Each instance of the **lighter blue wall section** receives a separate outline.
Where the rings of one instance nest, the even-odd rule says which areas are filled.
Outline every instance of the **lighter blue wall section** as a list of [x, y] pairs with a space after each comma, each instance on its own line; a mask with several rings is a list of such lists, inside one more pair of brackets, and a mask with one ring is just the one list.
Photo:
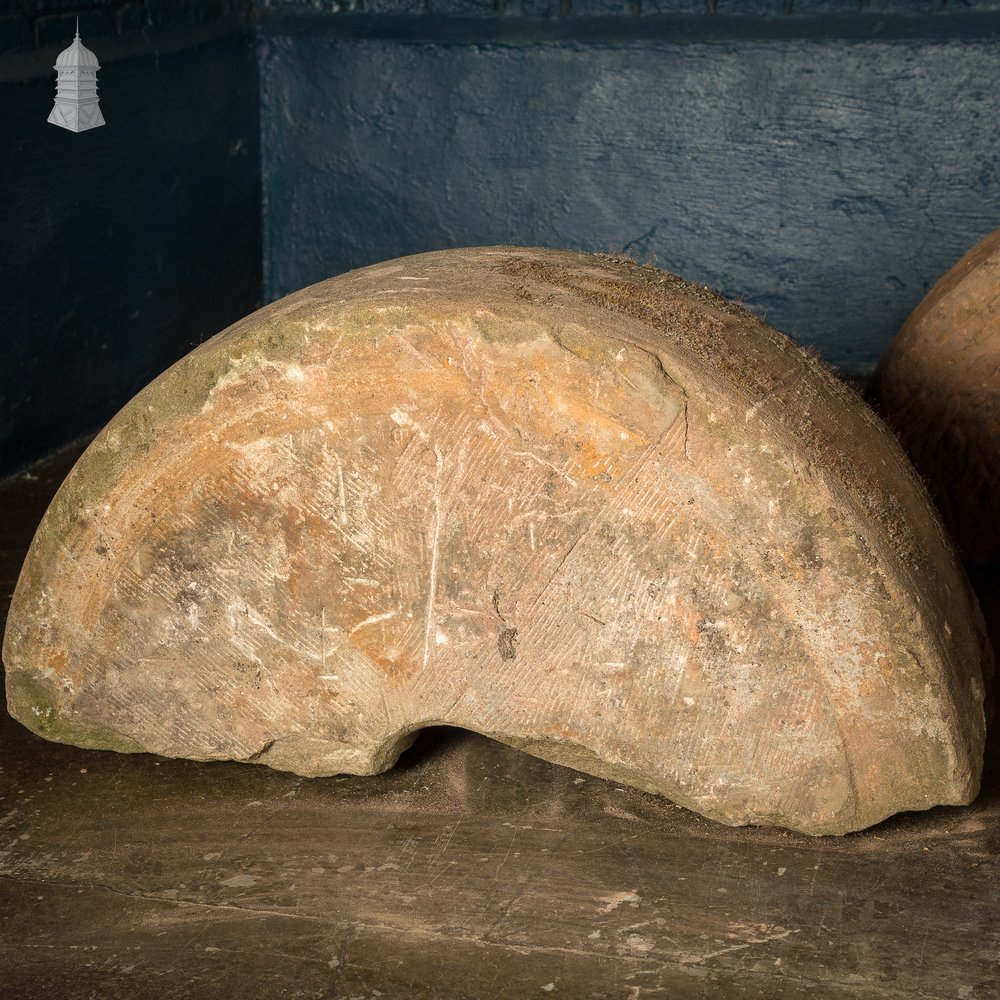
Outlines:
[[[464, 18], [335, 14], [294, 5], [294, 16], [264, 9], [258, 40], [261, 97], [265, 301], [342, 271], [400, 255], [445, 247], [497, 243], [627, 251], [738, 299], [848, 372], [869, 372], [903, 320], [937, 278], [973, 243], [1000, 224], [1000, 48], [997, 14], [982, 10], [926, 16], [876, 13], [827, 17], [831, 5], [816, 1], [817, 16], [780, 16], [781, 4], [737, 4], [745, 16], [555, 17], [527, 20], [501, 15]], [[755, 16], [754, 6], [778, 16]]]

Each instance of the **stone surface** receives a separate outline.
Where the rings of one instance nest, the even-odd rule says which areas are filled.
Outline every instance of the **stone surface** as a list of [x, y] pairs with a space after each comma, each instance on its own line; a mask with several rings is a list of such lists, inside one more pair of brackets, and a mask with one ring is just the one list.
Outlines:
[[891, 435], [855, 394], [779, 333], [706, 290], [626, 260], [504, 247], [422, 254], [333, 278], [266, 307], [200, 346], [138, 395], [94, 441], [56, 496], [31, 547], [13, 600], [4, 645], [9, 709], [16, 718], [51, 740], [192, 758], [254, 761], [312, 776], [387, 769], [423, 726], [442, 723], [476, 730], [548, 759], [654, 791], [726, 824], [775, 824], [814, 834], [856, 830], [898, 811], [969, 802], [978, 790], [984, 733], [982, 673], [991, 655], [969, 585], [918, 478]]
[[[814, 838], [777, 829], [723, 826], [653, 795], [559, 767], [466, 731], [426, 729], [396, 767], [381, 775], [312, 780], [266, 768], [94, 751], [43, 741], [12, 720], [0, 704], [0, 886], [0, 964], [5, 997], [62, 1000], [296, 1000], [497, 998], [727, 1000], [995, 1000], [1000, 994], [1000, 921], [1000, 731], [990, 730], [980, 794], [972, 805], [906, 813], [844, 838]], [[0, 628], [34, 529], [79, 452], [74, 450], [0, 486]], [[1000, 575], [971, 577], [995, 643], [1000, 636]]]
[[977, 568], [1000, 558], [1000, 229], [975, 246], [939, 280], [904, 325], [879, 364], [870, 388], [871, 396], [927, 482], [967, 564]]

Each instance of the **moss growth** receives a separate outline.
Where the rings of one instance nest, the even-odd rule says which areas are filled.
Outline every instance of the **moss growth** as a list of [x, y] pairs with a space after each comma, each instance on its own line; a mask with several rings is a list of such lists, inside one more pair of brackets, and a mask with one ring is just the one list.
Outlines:
[[42, 680], [24, 671], [10, 671], [7, 676], [7, 697], [10, 714], [33, 732], [51, 741], [73, 745], [89, 749], [111, 750], [124, 753], [146, 752], [144, 748], [132, 739], [100, 723], [72, 718], [68, 719], [61, 713], [48, 685]]
[[550, 331], [535, 321], [487, 312], [479, 312], [465, 317], [465, 321], [475, 330], [484, 341], [500, 345], [520, 345], [534, 340], [545, 341], [551, 337]]

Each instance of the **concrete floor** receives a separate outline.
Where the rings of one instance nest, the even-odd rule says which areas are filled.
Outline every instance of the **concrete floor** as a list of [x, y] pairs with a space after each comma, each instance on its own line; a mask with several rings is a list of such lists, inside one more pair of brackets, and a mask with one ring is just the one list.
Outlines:
[[[722, 827], [653, 796], [546, 763], [469, 733], [427, 731], [393, 771], [376, 778], [304, 779], [255, 766], [181, 761], [83, 750], [44, 742], [0, 712], [0, 996], [42, 998], [491, 998], [761, 998], [947, 998], [991, 1000], [1000, 996], [1000, 756], [994, 731], [981, 796], [973, 806], [904, 815], [849, 837], [813, 839], [780, 831]], [[23, 555], [46, 504], [76, 455], [67, 453], [0, 487], [0, 612], [4, 617]], [[985, 578], [977, 582], [996, 633], [1000, 620], [1000, 585]]]

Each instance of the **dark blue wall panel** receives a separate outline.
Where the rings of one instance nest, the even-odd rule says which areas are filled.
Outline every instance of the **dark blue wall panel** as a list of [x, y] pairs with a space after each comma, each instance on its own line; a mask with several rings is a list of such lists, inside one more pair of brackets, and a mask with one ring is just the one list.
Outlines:
[[[970, 245], [1000, 224], [1000, 0], [380, 0], [270, 0], [258, 3], [256, 61], [246, 0], [0, 0], [0, 302], [0, 475], [99, 425], [132, 393], [195, 343], [258, 306], [262, 265], [267, 300], [346, 269], [393, 256], [441, 247], [501, 242], [626, 251], [736, 296], [849, 372], [866, 372], [925, 289]], [[54, 91], [53, 60], [80, 12], [83, 37], [101, 57], [100, 87], [107, 127], [75, 136], [45, 123]]]
[[97, 79], [106, 126], [76, 134], [47, 123], [55, 93], [53, 63], [56, 53], [71, 42], [74, 17], [69, 17], [69, 36], [49, 49], [0, 57], [0, 348], [0, 476], [100, 426], [141, 387], [199, 342], [256, 308], [260, 299], [260, 198], [256, 66], [252, 35], [245, 24], [157, 27], [123, 36], [83, 37], [102, 63]]
[[340, 271], [407, 253], [452, 246], [507, 243], [628, 252], [734, 296], [850, 373], [869, 371], [905, 317], [932, 284], [970, 245], [1000, 224], [1000, 44], [991, 3], [960, 13], [906, 15], [870, 9], [856, 16], [781, 16], [782, 4], [763, 4], [775, 17], [709, 15], [461, 19], [316, 13], [285, 3], [284, 12], [265, 11], [258, 37], [261, 92], [264, 217], [264, 294], [267, 301]]

